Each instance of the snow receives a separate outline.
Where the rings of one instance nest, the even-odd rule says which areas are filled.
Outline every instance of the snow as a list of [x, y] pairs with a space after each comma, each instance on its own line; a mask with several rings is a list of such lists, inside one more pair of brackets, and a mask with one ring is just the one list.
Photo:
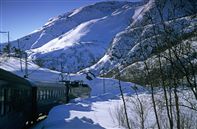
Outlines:
[[[47, 119], [37, 125], [34, 129], [42, 129], [43, 127], [46, 129], [61, 129], [65, 128], [74, 129], [80, 128], [81, 129], [105, 129], [103, 128], [112, 129], [120, 129], [118, 122], [112, 118], [111, 113], [115, 111], [117, 106], [118, 106], [122, 103], [118, 96], [116, 96], [120, 94], [118, 84], [118, 80], [107, 78], [101, 78], [97, 77], [92, 80], [87, 80], [85, 74], [73, 74], [68, 77], [72, 80], [82, 80], [91, 87], [92, 91], [91, 92], [91, 98], [85, 99], [78, 98], [74, 100], [70, 103], [66, 105], [60, 105], [52, 109], [48, 115]], [[35, 82], [40, 81], [50, 83], [59, 82], [58, 76], [59, 78], [60, 73], [55, 71], [49, 70], [45, 68], [41, 68], [29, 60], [28, 63], [28, 67], [29, 75], [28, 80]], [[7, 70], [16, 74], [23, 77], [24, 73], [20, 71], [20, 61], [18, 58], [10, 57], [0, 57], [0, 68]], [[129, 92], [132, 93], [131, 90], [132, 83], [121, 82], [122, 87], [124, 92], [128, 94]], [[23, 67], [24, 69], [24, 60], [22, 60]], [[103, 82], [105, 83], [105, 87], [103, 87]]]
[[92, 20], [81, 24], [74, 29], [73, 29], [60, 37], [57, 38], [53, 40], [48, 43], [37, 49], [33, 49], [32, 51], [38, 52], [42, 52], [43, 54], [48, 52], [56, 50], [61, 49], [72, 46], [73, 44], [78, 42], [80, 38], [88, 33], [89, 30], [87, 28], [99, 20]]
[[[102, 2], [87, 6], [79, 8], [74, 10], [50, 19], [44, 26], [28, 35], [19, 39], [20, 48], [27, 51], [29, 55], [28, 56], [34, 60], [44, 60], [43, 65], [44, 67], [49, 68], [56, 66], [59, 71], [61, 66], [57, 66], [60, 61], [54, 61], [54, 59], [61, 59], [64, 66], [64, 71], [66, 72], [75, 73], [83, 69], [93, 65], [103, 57], [110, 46], [113, 39], [116, 34], [124, 30], [132, 21], [132, 17], [134, 14], [136, 8], [144, 3], [137, 0], [131, 2], [125, 1], [112, 1]], [[17, 47], [19, 42], [13, 41], [10, 45]]]
[[[38, 48], [29, 50], [30, 52], [30, 57], [34, 59], [52, 59], [60, 57], [64, 59], [63, 61], [64, 67], [64, 71], [74, 73], [93, 64], [97, 61], [103, 56], [110, 45], [110, 43], [115, 34], [125, 29], [129, 24], [132, 16], [135, 11], [129, 3], [127, 8], [118, 8], [113, 12], [101, 17], [92, 19], [78, 24], [78, 25], [60, 36], [57, 37]], [[89, 6], [80, 9], [76, 11], [79, 12], [71, 17], [87, 17], [87, 15], [85, 16], [84, 11], [87, 11]], [[44, 66], [49, 68], [56, 64], [52, 61], [44, 62]], [[103, 8], [104, 4], [99, 6], [99, 4], [94, 6], [98, 8]], [[42, 33], [41, 38], [45, 35], [51, 36], [47, 33]], [[93, 15], [92, 13], [88, 11], [89, 15]], [[94, 12], [94, 15], [100, 15], [96, 13], [98, 12]], [[115, 1], [114, 9], [117, 6]], [[86, 51], [86, 53], [83, 52]], [[118, 14], [117, 12], [118, 9]]]
[[[77, 74], [71, 74], [68, 76], [65, 75], [65, 80], [67, 76], [67, 80], [68, 79], [72, 81], [76, 80], [78, 81], [82, 80], [85, 84], [88, 84], [91, 88], [91, 95], [94, 96], [100, 95], [104, 93], [108, 93], [119, 94], [118, 80], [109, 78], [103, 78], [97, 77], [92, 79], [94, 80], [90, 80], [86, 79], [86, 75], [81, 73]], [[55, 71], [44, 68], [39, 67], [29, 60], [28, 61], [28, 80], [30, 80], [36, 82], [55, 83], [59, 83], [60, 79], [60, 72]], [[20, 63], [20, 59], [18, 58], [9, 57], [5, 58], [0, 57], [0, 68], [1, 68], [14, 73], [22, 77], [24, 77], [25, 73], [25, 69], [24, 71], [25, 66], [25, 62], [26, 61], [22, 60], [23, 71], [21, 71]], [[121, 82], [121, 83], [124, 88], [124, 92], [126, 92], [130, 91], [131, 87], [134, 84], [126, 82]]]
[[[96, 97], [92, 97], [87, 99], [81, 99], [79, 98], [72, 101], [68, 104], [65, 104], [54, 107], [49, 113], [48, 117], [43, 121], [32, 129], [62, 129], [66, 128], [71, 129], [126, 129], [122, 125], [119, 120], [124, 114], [122, 109], [123, 103], [120, 97], [113, 94], [104, 94]], [[144, 115], [144, 122], [145, 128], [157, 128], [156, 122], [154, 114], [154, 110], [151, 101], [151, 95], [149, 92], [145, 92], [139, 93], [138, 91], [138, 95], [134, 94], [129, 95], [125, 95], [128, 117], [132, 128], [139, 129], [141, 128], [140, 105], [142, 106]], [[196, 99], [192, 100], [192, 93], [182, 90], [184, 91], [179, 92], [179, 98], [180, 98], [179, 102], [189, 106], [191, 103], [195, 105], [197, 104], [195, 100]], [[193, 111], [185, 107], [180, 107], [181, 115], [187, 117], [192, 115], [193, 120], [192, 118], [191, 122], [195, 122], [191, 125], [192, 129], [196, 127], [196, 111]], [[167, 115], [165, 111], [167, 109], [158, 106], [159, 113], [161, 118], [160, 119], [161, 124], [160, 126], [165, 128], [166, 126]], [[164, 96], [162, 92], [157, 92], [154, 97], [156, 101], [162, 105], [162, 101]]]
[[[145, 13], [155, 9], [149, 9], [145, 8], [143, 13], [141, 14], [142, 16], [142, 20], [138, 19], [136, 23], [134, 22], [126, 29], [123, 31], [117, 34], [113, 40], [111, 46], [108, 50], [103, 57], [110, 57], [108, 58], [102, 58], [96, 63], [92, 66], [88, 68], [88, 70], [93, 72], [98, 75], [102, 73], [102, 69], [105, 69], [106, 72], [108, 72], [113, 69], [114, 70], [118, 68], [116, 67], [122, 65], [125, 66], [129, 64], [129, 65], [138, 61], [141, 61], [149, 57], [154, 54], [154, 49], [157, 43], [155, 41], [156, 36], [160, 35], [154, 35], [153, 30], [153, 28], [158, 28], [156, 33], [160, 34], [159, 29], [163, 29], [161, 25], [159, 23], [158, 25], [152, 24], [148, 24], [145, 19], [142, 14]], [[177, 31], [176, 33], [180, 33], [182, 35], [195, 30], [192, 29], [196, 27], [192, 25], [196, 23], [196, 18], [191, 18], [189, 15], [188, 17], [178, 18], [172, 22], [168, 20], [168, 25]], [[157, 38], [161, 44], [162, 47], [163, 43], [163, 36], [158, 37], [160, 38]], [[185, 29], [183, 34], [183, 32], [177, 32], [182, 28], [183, 28], [184, 25]], [[147, 7], [150, 8], [152, 4], [152, 3], [149, 2]], [[144, 55], [141, 54], [141, 53], [143, 49]], [[139, 10], [135, 10], [138, 11], [134, 13], [139, 13]], [[146, 26], [141, 27], [139, 26], [144, 25]], [[141, 47], [143, 48], [141, 51]], [[140, 38], [141, 40], [138, 39]]]
[[145, 12], [149, 11], [150, 9], [153, 5], [155, 0], [148, 0], [150, 1], [146, 4], [142, 6], [138, 7], [137, 8], [135, 11], [135, 12], [132, 18], [133, 18], [134, 21], [133, 22], [131, 25], [132, 26], [133, 25], [138, 21], [143, 19], [143, 14], [144, 16]]
[[81, 12], [83, 8], [84, 7], [79, 7], [81, 8], [76, 9], [72, 12], [73, 13], [68, 16], [71, 17]]
[[[134, 35], [139, 32], [144, 40], [142, 46], [149, 45], [147, 48], [147, 55], [151, 54], [153, 42], [151, 42], [151, 36], [152, 25], [147, 25], [143, 27], [131, 28], [144, 23], [147, 19], [143, 19], [143, 15], [151, 10], [153, 4], [153, 0], [150, 0], [147, 4], [143, 5], [126, 2], [103, 2], [77, 9], [49, 20], [43, 27], [20, 39], [20, 44], [22, 49], [27, 51], [29, 55], [28, 62], [28, 80], [35, 82], [57, 83], [60, 79], [60, 72], [55, 71], [40, 67], [32, 62], [39, 58], [44, 61], [44, 66], [49, 68], [54, 67], [60, 70], [59, 67], [60, 61], [64, 66], [64, 71], [70, 72], [78, 74], [65, 75], [66, 78], [72, 81], [77, 80], [82, 80], [83, 82], [91, 87], [91, 97], [87, 99], [78, 98], [72, 101], [68, 104], [60, 105], [53, 108], [49, 113], [47, 119], [38, 124], [34, 129], [64, 129], [62, 128], [75, 129], [79, 128], [82, 129], [123, 129], [114, 115], [122, 104], [122, 101], [120, 97], [119, 84], [118, 80], [110, 78], [92, 77], [93, 80], [87, 80], [85, 72], [91, 71], [95, 74], [104, 73], [105, 71], [117, 66], [124, 59], [128, 61], [138, 61], [140, 58], [139, 54], [140, 52], [138, 39], [138, 35]], [[25, 75], [24, 70], [25, 62], [22, 58], [23, 71], [21, 71], [19, 58], [11, 57], [0, 57], [0, 68], [10, 71], [22, 77]], [[152, 106], [150, 103], [151, 99], [150, 95], [143, 92], [140, 96], [146, 109], [150, 109], [147, 114], [147, 118], [144, 126], [152, 128], [155, 126]], [[121, 81], [122, 88], [127, 98], [132, 97], [131, 101], [136, 102], [136, 95], [133, 95], [132, 86], [135, 84]], [[131, 104], [129, 107], [129, 117], [131, 120], [133, 125], [136, 129], [140, 127], [135, 105]], [[143, 65], [139, 62], [132, 65], [138, 67], [138, 69], [143, 69]], [[112, 58], [113, 53], [120, 57], [120, 59]], [[185, 22], [193, 22], [192, 20], [186, 18]], [[123, 75], [129, 77], [126, 73], [128, 72], [127, 68]], [[17, 42], [13, 40], [12, 45], [17, 44]], [[171, 23], [173, 27], [177, 23]], [[154, 60], [150, 63], [154, 64]], [[162, 96], [161, 94], [156, 97]]]
[[112, 118], [112, 114], [111, 113], [115, 112], [116, 108], [115, 107], [120, 105], [122, 103], [120, 99], [116, 96], [111, 94], [107, 94], [99, 96], [83, 100], [77, 99], [70, 103], [66, 105], [62, 105], [54, 107], [50, 112], [47, 118], [47, 119], [42, 122], [36, 127], [33, 129], [40, 129], [44, 127], [46, 129], [61, 129], [65, 128], [72, 129], [106, 129], [104, 128], [111, 129], [123, 129], [119, 126], [118, 121], [117, 121]]
[[[129, 4], [126, 2], [115, 2], [115, 4], [111, 5], [111, 2], [106, 2], [108, 3], [102, 3], [84, 7], [85, 8], [80, 8], [66, 13], [50, 19], [49, 20], [45, 25], [37, 30], [36, 30], [30, 34], [19, 39], [22, 48], [23, 45], [23, 49], [26, 50], [38, 48], [42, 46], [52, 40], [66, 33], [74, 28], [79, 25], [83, 23], [91, 20], [101, 18], [110, 15], [118, 8], [120, 8], [126, 4]], [[12, 43], [11, 41], [12, 46], [16, 46], [17, 48], [17, 41], [13, 41]], [[74, 13], [76, 15], [70, 15]], [[130, 6], [132, 5], [131, 3]]]
[[97, 65], [96, 67], [96, 64], [100, 64], [105, 63], [110, 59], [109, 55], [104, 55], [97, 63], [90, 67], [86, 69], [88, 71], [90, 69], [96, 69]]
[[[28, 64], [28, 74], [29, 74], [28, 76], [30, 80], [38, 81], [49, 82], [58, 82], [59, 80], [59, 75], [60, 73], [58, 72], [43, 68], [40, 67], [34, 64], [33, 62], [29, 61]], [[22, 77], [25, 75], [25, 62], [26, 61], [22, 60], [23, 71], [21, 71], [20, 62], [21, 61], [17, 58], [7, 57], [7, 59], [4, 58], [4, 61], [0, 63], [0, 68], [1, 68], [14, 73]], [[0, 60], [2, 61], [1, 57]]]
[[142, 6], [140, 7], [138, 7], [135, 11], [134, 15], [132, 17], [134, 20], [140, 18], [141, 18], [143, 17], [139, 14], [143, 12], [141, 11], [145, 8]]
[[[115, 95], [120, 95], [118, 84], [118, 80], [107, 78], [101, 78], [97, 77], [92, 80], [87, 80], [85, 74], [73, 74], [68, 77], [72, 80], [82, 80], [91, 87], [92, 91], [91, 92], [91, 98], [85, 99], [81, 99], [79, 98], [74, 100], [70, 103], [66, 105], [60, 105], [52, 109], [49, 114], [46, 120], [45, 120], [36, 126], [35, 129], [42, 129], [43, 127], [46, 129], [60, 129], [64, 128], [75, 129], [79, 128], [82, 129], [102, 129], [106, 128], [111, 129], [120, 129], [118, 122], [111, 117], [111, 113], [115, 111], [115, 107], [123, 102]], [[41, 68], [29, 60], [28, 63], [28, 67], [29, 75], [28, 80], [36, 82], [36, 81], [40, 81], [50, 83], [59, 82], [58, 78], [60, 73], [55, 71], [49, 70], [45, 68]], [[6, 57], [0, 57], [0, 68], [7, 70], [16, 74], [23, 77], [24, 73], [20, 71], [20, 61], [18, 58], [10, 57], [4, 58]], [[132, 83], [121, 82], [122, 87], [124, 92], [127, 93], [131, 92]], [[103, 85], [103, 80], [105, 83], [105, 91]], [[23, 68], [24, 66], [24, 60], [22, 60]]]

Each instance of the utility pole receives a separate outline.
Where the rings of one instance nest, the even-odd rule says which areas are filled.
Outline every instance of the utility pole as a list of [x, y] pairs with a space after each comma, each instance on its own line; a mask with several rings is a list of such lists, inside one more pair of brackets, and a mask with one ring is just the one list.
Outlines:
[[21, 72], [23, 72], [22, 61], [22, 50], [21, 52], [20, 46], [19, 39], [17, 40], [19, 53], [20, 61]]
[[7, 34], [7, 38], [8, 46], [8, 55], [10, 52], [10, 35], [9, 31], [0, 31], [1, 34]]
[[10, 43], [10, 35], [9, 31], [7, 32], [8, 36], [8, 56], [10, 53], [10, 46], [11, 48]]
[[[10, 49], [10, 35], [9, 31], [7, 32], [8, 36], [8, 41], [9, 49]], [[10, 51], [10, 50], [9, 50], [9, 51]]]
[[63, 71], [64, 69], [62, 61], [60, 63], [61, 67], [60, 65], [61, 69], [60, 77], [61, 75], [61, 81], [65, 80], [64, 79]]
[[104, 72], [104, 68], [102, 68], [103, 80], [103, 93], [107, 92], [106, 91], [105, 88], [106, 90], [105, 85]]
[[27, 57], [27, 53], [25, 51], [24, 55], [25, 53], [25, 73], [24, 78], [28, 78], [28, 66]]

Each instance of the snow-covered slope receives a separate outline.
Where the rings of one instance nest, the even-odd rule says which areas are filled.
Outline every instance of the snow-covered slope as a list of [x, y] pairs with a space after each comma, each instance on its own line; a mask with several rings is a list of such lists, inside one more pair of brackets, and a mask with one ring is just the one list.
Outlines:
[[[53, 39], [58, 37], [62, 35], [76, 27], [82, 23], [95, 19], [101, 18], [106, 16], [110, 16], [114, 11], [118, 11], [120, 8], [120, 12], [123, 6], [128, 4], [128, 2], [103, 2], [97, 4], [79, 8], [72, 11], [58, 16], [54, 18], [49, 19], [49, 20], [44, 26], [28, 35], [23, 37], [24, 38], [19, 39], [21, 46], [24, 49], [36, 48], [40, 47]], [[17, 41], [13, 41], [12, 44], [13, 45], [17, 45]], [[134, 5], [130, 3], [130, 7]], [[124, 10], [123, 8], [122, 11]]]
[[[100, 77], [91, 78], [94, 80], [89, 80], [86, 78], [86, 74], [70, 74], [69, 76], [66, 74], [62, 76], [66, 79], [73, 81], [72, 80], [82, 81], [86, 84], [88, 84], [91, 88], [91, 94], [92, 96], [99, 95], [106, 93], [119, 94], [118, 80], [109, 78], [98, 78]], [[34, 62], [29, 61], [28, 64], [28, 79], [31, 81], [37, 82], [41, 82], [52, 83], [59, 82], [61, 78], [60, 76], [60, 72], [55, 71], [47, 69], [48, 68], [42, 68], [33, 63]], [[25, 75], [25, 69], [24, 71], [25, 66], [25, 62], [26, 61], [22, 60], [22, 67], [23, 71], [21, 71], [20, 59], [19, 58], [7, 57], [0, 57], [0, 68], [1, 68], [16, 74], [22, 77]], [[126, 82], [121, 82], [122, 86], [124, 87], [124, 91], [126, 92], [130, 91], [131, 87], [134, 84]], [[105, 86], [102, 84], [105, 83]]]
[[[165, 35], [166, 34], [165, 30], [170, 31], [174, 44], [182, 42], [177, 42], [176, 39], [186, 37], [185, 35], [190, 35], [191, 32], [195, 32], [197, 28], [196, 10], [192, 10], [191, 3], [187, 1], [174, 0], [172, 1], [167, 0], [166, 3], [162, 3], [162, 0], [151, 0], [143, 6], [138, 7], [138, 10], [136, 10], [134, 16], [135, 20], [123, 31], [117, 34], [114, 38], [110, 47], [105, 55], [95, 64], [89, 68], [84, 69], [88, 71], [90, 70], [96, 74], [100, 74], [103, 73], [102, 69], [104, 69], [106, 73], [112, 69], [117, 69], [121, 65], [127, 66], [138, 61], [141, 61], [148, 58], [156, 53], [156, 49], [160, 49], [161, 51], [165, 50], [167, 45], [166, 40], [170, 38]], [[172, 5], [177, 2], [176, 8]], [[159, 8], [163, 8], [160, 11]], [[161, 17], [160, 15], [161, 12]]]
[[76, 72], [83, 68], [84, 68], [93, 64], [94, 63], [103, 56], [110, 44], [110, 42], [115, 34], [124, 29], [129, 23], [130, 19], [130, 15], [132, 15], [133, 11], [133, 9], [123, 10], [124, 11], [120, 11], [119, 14], [115, 14], [110, 16], [106, 16], [101, 18], [91, 20], [83, 23], [79, 25], [75, 28], [55, 39], [47, 43], [41, 47], [36, 49], [32, 49], [33, 53], [31, 54], [32, 58], [41, 59], [43, 58], [48, 59], [52, 59], [52, 61], [48, 61], [43, 65], [51, 67], [52, 66], [56, 65], [53, 59], [57, 58], [61, 58], [63, 60], [61, 60], [65, 66], [65, 71], [72, 72]]
[[[173, 33], [177, 34], [181, 33], [179, 37], [192, 31], [195, 31], [197, 22], [196, 17], [195, 0], [193, 4], [191, 1], [173, 0], [146, 0], [139, 2], [111, 1], [98, 3], [88, 6], [79, 8], [72, 11], [58, 16], [49, 20], [44, 26], [19, 40], [20, 44], [20, 48], [27, 51], [31, 60], [41, 66], [58, 71], [62, 70], [66, 72], [73, 73], [81, 71], [91, 71], [95, 74], [100, 74], [116, 68], [121, 64], [128, 65], [138, 61], [146, 59], [155, 54], [156, 45], [164, 49], [166, 44], [162, 41], [165, 41], [163, 21], [164, 21], [168, 27], [174, 31]], [[10, 42], [12, 46], [18, 46], [17, 41]], [[157, 44], [156, 38], [159, 39], [160, 45]], [[142, 56], [142, 48], [145, 53]]]
[[[29, 57], [36, 61], [42, 62], [42, 66], [45, 67], [60, 70], [60, 64], [64, 65], [64, 71], [69, 72], [78, 72], [78, 71], [94, 64], [101, 58], [102, 58], [111, 44], [110, 44], [116, 34], [122, 31], [127, 28], [129, 24], [133, 22], [133, 16], [136, 15], [136, 11], [144, 2], [137, 2], [115, 1], [109, 1], [107, 2], [102, 2], [92, 5], [80, 8], [54, 18], [50, 19], [44, 26], [19, 40], [20, 44], [20, 48], [28, 51]], [[17, 41], [11, 42], [11, 46], [19, 47]]]

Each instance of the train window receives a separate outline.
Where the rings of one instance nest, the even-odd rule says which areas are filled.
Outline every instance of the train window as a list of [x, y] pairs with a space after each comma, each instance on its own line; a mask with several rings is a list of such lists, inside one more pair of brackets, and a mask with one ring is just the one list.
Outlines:
[[7, 89], [5, 87], [4, 92], [4, 110], [3, 114], [4, 114], [8, 113], [6, 112], [7, 104]]
[[43, 91], [41, 89], [39, 94], [40, 96], [40, 100], [43, 100]]
[[56, 99], [58, 96], [58, 90], [56, 90]]
[[46, 91], [42, 90], [42, 100], [46, 99], [45, 98], [45, 92]]
[[40, 90], [37, 91], [38, 99], [39, 100], [41, 100], [41, 94], [40, 96], [41, 92]]
[[53, 89], [52, 92], [52, 98], [55, 98], [55, 94]]
[[41, 90], [41, 100], [44, 100], [44, 90]]
[[61, 89], [62, 93], [61, 96], [63, 96], [64, 91], [62, 90]]
[[60, 90], [60, 96], [62, 96], [62, 90]]
[[38, 94], [38, 100], [41, 100], [41, 91], [39, 91]]
[[45, 100], [45, 90], [42, 90], [42, 100]]
[[4, 91], [3, 87], [0, 91], [0, 115], [3, 115], [4, 113]]
[[59, 97], [59, 90], [57, 90], [57, 97]]
[[52, 98], [53, 97], [52, 90], [50, 90], [50, 98]]
[[46, 91], [46, 99], [48, 99], [49, 95], [49, 93], [47, 89]]
[[43, 97], [44, 101], [47, 97], [47, 91], [46, 90], [42, 91], [44, 92], [44, 99]]
[[4, 107], [3, 111], [5, 111], [3, 113], [4, 115], [7, 114], [9, 108], [8, 107], [8, 95], [6, 87], [4, 90], [4, 104], [3, 102]]
[[45, 98], [45, 92], [46, 91], [42, 90], [42, 100], [46, 99]]
[[48, 90], [48, 99], [52, 98], [51, 97], [51, 90]]
[[56, 90], [53, 90], [53, 97], [56, 98]]
[[[10, 88], [6, 88], [4, 91], [4, 107], [5, 109], [4, 110], [5, 114], [10, 112], [14, 109], [13, 106], [13, 102], [17, 101], [16, 100], [16, 96], [14, 94], [14, 89]], [[23, 102], [21, 100], [18, 102]], [[17, 99], [19, 99], [18, 96]]]
[[50, 90], [47, 90], [47, 97], [48, 95], [47, 99], [50, 99]]
[[66, 90], [64, 88], [63, 92], [63, 96], [67, 95], [66, 94]]
[[11, 101], [11, 90], [12, 89], [8, 88], [7, 93], [7, 100], [10, 101]]
[[7, 105], [6, 109], [8, 113], [9, 112], [11, 111], [11, 102], [12, 102], [11, 98], [12, 100], [11, 95], [11, 90], [12, 89], [8, 88], [7, 93], [7, 104], [6, 107]]
[[62, 96], [62, 90], [60, 90], [59, 95], [60, 96]]
[[54, 90], [54, 97], [57, 98], [57, 90]]
[[51, 99], [53, 97], [53, 93], [52, 90], [49, 90], [50, 94], [51, 95], [49, 95]]
[[46, 98], [46, 93], [44, 89], [43, 91], [43, 100], [47, 99]]
[[62, 96], [62, 89], [60, 92], [60, 96]]
[[54, 92], [54, 98], [56, 98], [56, 90], [52, 91]]
[[48, 99], [48, 90], [45, 90], [45, 99]]
[[59, 97], [59, 90], [57, 90], [57, 97]]
[[30, 94], [29, 90], [26, 90], [26, 93], [29, 98]]

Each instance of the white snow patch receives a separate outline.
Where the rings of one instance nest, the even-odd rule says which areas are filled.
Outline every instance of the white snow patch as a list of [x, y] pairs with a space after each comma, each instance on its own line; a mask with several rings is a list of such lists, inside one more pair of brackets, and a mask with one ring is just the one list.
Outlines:
[[72, 129], [123, 129], [123, 127], [120, 127], [118, 121], [112, 118], [112, 113], [116, 112], [116, 107], [121, 105], [122, 101], [117, 96], [110, 94], [107, 94], [96, 97], [93, 97], [88, 99], [82, 100], [77, 100], [77, 99], [71, 103], [66, 105], [62, 105], [54, 107], [50, 112], [46, 120], [45, 120], [33, 129], [40, 129], [44, 127], [46, 129], [61, 129], [65, 128]]

